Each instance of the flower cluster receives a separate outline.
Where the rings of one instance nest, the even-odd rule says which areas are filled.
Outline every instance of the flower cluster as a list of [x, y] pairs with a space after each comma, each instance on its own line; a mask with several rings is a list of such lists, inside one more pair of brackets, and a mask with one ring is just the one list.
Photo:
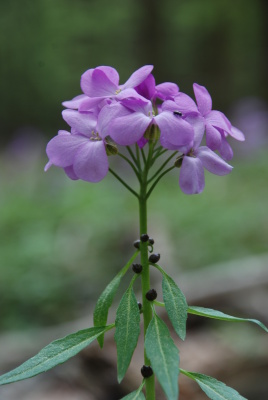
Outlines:
[[[67, 109], [62, 112], [63, 118], [71, 128], [70, 132], [61, 130], [47, 145], [47, 153], [49, 161], [45, 168], [46, 171], [51, 165], [63, 168], [68, 176], [72, 179], [80, 179], [90, 182], [98, 182], [104, 178], [109, 171], [108, 155], [116, 153], [117, 146], [130, 146], [136, 144], [141, 148], [147, 145], [148, 141], [158, 141], [163, 148], [179, 152], [177, 163], [181, 167], [179, 181], [182, 191], [187, 194], [201, 193], [204, 188], [204, 168], [214, 174], [221, 175], [228, 174], [233, 168], [226, 162], [232, 158], [233, 152], [227, 140], [228, 135], [239, 141], [244, 141], [244, 135], [237, 128], [233, 127], [224, 114], [219, 111], [212, 110], [212, 100], [206, 88], [195, 83], [193, 86], [196, 102], [187, 95], [179, 91], [179, 87], [175, 83], [167, 82], [157, 85], [151, 72], [154, 66], [146, 65], [134, 72], [124, 85], [119, 84], [119, 75], [113, 67], [103, 66], [88, 70], [81, 76], [81, 87], [83, 94], [63, 103]], [[203, 139], [206, 145], [200, 145]], [[218, 151], [219, 155], [214, 152]]]

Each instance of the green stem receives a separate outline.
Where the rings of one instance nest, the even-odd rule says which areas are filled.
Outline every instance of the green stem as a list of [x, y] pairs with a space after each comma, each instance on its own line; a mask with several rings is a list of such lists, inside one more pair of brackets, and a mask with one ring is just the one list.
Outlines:
[[110, 168], [109, 167], [109, 171], [113, 174], [115, 178], [121, 182], [126, 188], [138, 198], [139, 198], [138, 192], [137, 194], [125, 181]]
[[147, 194], [147, 197], [146, 198], [148, 199], [155, 187], [162, 177], [170, 171], [176, 167], [174, 166], [173, 166], [169, 168], [162, 173], [155, 181], [150, 188]]
[[[142, 289], [144, 328], [144, 339], [149, 324], [152, 318], [152, 311], [150, 302], [146, 298], [146, 294], [150, 289], [150, 275], [148, 255], [148, 244], [141, 241], [140, 244], [140, 251], [141, 263], [143, 267], [141, 276], [142, 282]], [[147, 181], [148, 173], [150, 166], [153, 149], [153, 146], [150, 146], [147, 159], [145, 165], [142, 176], [142, 181], [140, 186], [139, 207], [140, 235], [147, 233]], [[154, 375], [149, 378], [145, 378], [146, 392], [146, 400], [155, 400], [155, 384]], [[150, 365], [150, 361], [147, 356], [144, 349], [144, 365]]]

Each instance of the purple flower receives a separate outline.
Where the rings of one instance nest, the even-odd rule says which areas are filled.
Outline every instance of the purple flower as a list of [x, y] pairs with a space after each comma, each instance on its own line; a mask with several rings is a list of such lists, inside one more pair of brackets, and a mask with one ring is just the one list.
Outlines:
[[62, 131], [48, 143], [46, 151], [49, 158], [49, 162], [44, 169], [47, 170], [52, 164], [59, 167], [63, 168], [68, 176], [72, 179], [81, 179], [90, 182], [98, 182], [104, 178], [108, 172], [108, 157], [106, 153], [105, 142], [100, 136], [97, 129], [97, 117], [92, 113], [82, 114], [74, 110], [64, 110], [62, 114], [64, 119], [72, 128], [71, 133], [66, 131]]
[[[114, 68], [107, 66], [100, 66], [86, 71], [81, 78], [81, 88], [87, 98], [81, 100], [76, 98], [73, 101], [79, 100], [79, 111], [86, 111], [99, 104], [102, 100], [109, 99], [117, 99], [119, 100], [127, 96], [135, 96], [136, 92], [134, 88], [144, 81], [151, 72], [154, 67], [151, 65], [146, 65], [135, 71], [123, 85], [119, 85], [119, 74]], [[70, 102], [64, 104], [68, 104], [70, 107]], [[127, 92], [124, 95], [123, 92]]]
[[214, 152], [206, 146], [199, 147], [204, 134], [204, 125], [201, 117], [188, 117], [188, 120], [191, 120], [195, 132], [193, 144], [191, 148], [185, 149], [181, 148], [180, 151], [186, 151], [183, 156], [183, 158], [180, 172], [179, 183], [182, 190], [185, 194], [197, 194], [202, 192], [205, 186], [204, 168], [214, 174], [222, 176], [230, 173], [233, 167], [228, 164]]
[[230, 122], [227, 118], [222, 112], [218, 111], [212, 110], [212, 100], [210, 95], [206, 88], [195, 83], [193, 87], [197, 103], [200, 114], [204, 117], [206, 133], [206, 142], [208, 147], [213, 150], [218, 150], [223, 157], [228, 160], [232, 158], [232, 150], [226, 141], [226, 136], [230, 135], [235, 139], [241, 141], [245, 140], [243, 133], [236, 128], [232, 126]]
[[151, 102], [140, 96], [139, 98], [131, 99], [125, 99], [118, 103], [107, 106], [102, 109], [99, 116], [101, 119], [103, 114], [111, 114], [110, 122], [103, 131], [104, 134], [109, 136], [117, 143], [124, 146], [131, 145], [140, 141], [148, 128], [154, 125], [158, 126], [163, 138], [174, 145], [179, 146], [187, 145], [192, 141], [194, 133], [191, 125], [168, 110], [163, 110], [160, 114], [155, 115]]

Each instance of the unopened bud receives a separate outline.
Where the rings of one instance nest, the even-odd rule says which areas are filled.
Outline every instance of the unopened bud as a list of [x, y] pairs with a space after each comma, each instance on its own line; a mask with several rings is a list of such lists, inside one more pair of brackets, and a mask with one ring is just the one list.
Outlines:
[[139, 309], [140, 313], [142, 310], [142, 303], [138, 302], [137, 302]]
[[109, 141], [107, 142], [106, 143], [106, 147], [105, 145], [106, 153], [109, 156], [118, 154], [118, 149], [116, 144], [110, 141]]
[[183, 156], [178, 157], [175, 161], [174, 164], [175, 167], [180, 168], [182, 164], [183, 160]]
[[154, 124], [151, 124], [147, 129], [145, 132], [144, 137], [145, 138], [149, 140], [156, 141], [158, 140], [160, 136], [160, 132], [158, 126]]
[[149, 242], [152, 246], [154, 243], [154, 239], [150, 237], [149, 238]]

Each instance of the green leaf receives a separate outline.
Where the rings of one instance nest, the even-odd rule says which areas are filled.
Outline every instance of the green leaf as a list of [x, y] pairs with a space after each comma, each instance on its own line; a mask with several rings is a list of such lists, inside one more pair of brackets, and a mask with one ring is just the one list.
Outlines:
[[115, 338], [117, 349], [117, 366], [118, 380], [120, 384], [127, 370], [131, 360], [134, 351], [137, 345], [138, 339], [140, 332], [140, 314], [138, 304], [131, 285], [125, 293], [120, 302], [119, 306], [117, 310], [115, 324], [116, 329], [115, 334]]
[[171, 337], [168, 329], [164, 322], [156, 315], [155, 315], [151, 321], [147, 329], [145, 341], [145, 347], [146, 353], [151, 363], [151, 365], [156, 376], [166, 395], [168, 400], [178, 400], [178, 386], [179, 364], [179, 352]]
[[121, 399], [122, 400], [146, 400], [143, 393], [138, 390], [137, 390], [133, 392]]
[[85, 329], [69, 335], [65, 337], [52, 342], [44, 348], [36, 355], [15, 369], [5, 374], [0, 377], [0, 385], [2, 385], [30, 378], [36, 375], [44, 372], [66, 361], [70, 358], [74, 356], [88, 345], [99, 336], [113, 327], [115, 325], [109, 325], [111, 326]]
[[210, 318], [227, 321], [240, 322], [250, 322], [254, 323], [258, 325], [267, 332], [268, 332], [268, 328], [262, 323], [259, 321], [255, 319], [249, 319], [234, 317], [219, 311], [208, 308], [199, 307], [195, 306], [190, 306], [192, 307], [188, 307], [188, 313]]
[[173, 279], [166, 274], [163, 274], [162, 287], [165, 306], [167, 312], [170, 320], [176, 332], [181, 339], [184, 340], [186, 335], [186, 328], [187, 312], [188, 306], [184, 295], [176, 284]]
[[[105, 326], [107, 322], [109, 308], [111, 307], [114, 298], [120, 283], [121, 279], [125, 274], [130, 266], [137, 256], [140, 250], [137, 250], [131, 258], [123, 268], [113, 279], [108, 285], [102, 293], [97, 302], [95, 307], [94, 314], [94, 326], [96, 327], [101, 326]], [[98, 340], [100, 347], [103, 347], [104, 339], [104, 334], [98, 337]]]
[[141, 391], [144, 384], [144, 381], [141, 386], [135, 391], [129, 394], [120, 400], [146, 400], [144, 395]]
[[248, 400], [242, 396], [235, 390], [227, 386], [223, 383], [209, 376], [197, 373], [185, 371], [181, 369], [180, 371], [191, 379], [195, 380], [208, 397], [213, 400]]

